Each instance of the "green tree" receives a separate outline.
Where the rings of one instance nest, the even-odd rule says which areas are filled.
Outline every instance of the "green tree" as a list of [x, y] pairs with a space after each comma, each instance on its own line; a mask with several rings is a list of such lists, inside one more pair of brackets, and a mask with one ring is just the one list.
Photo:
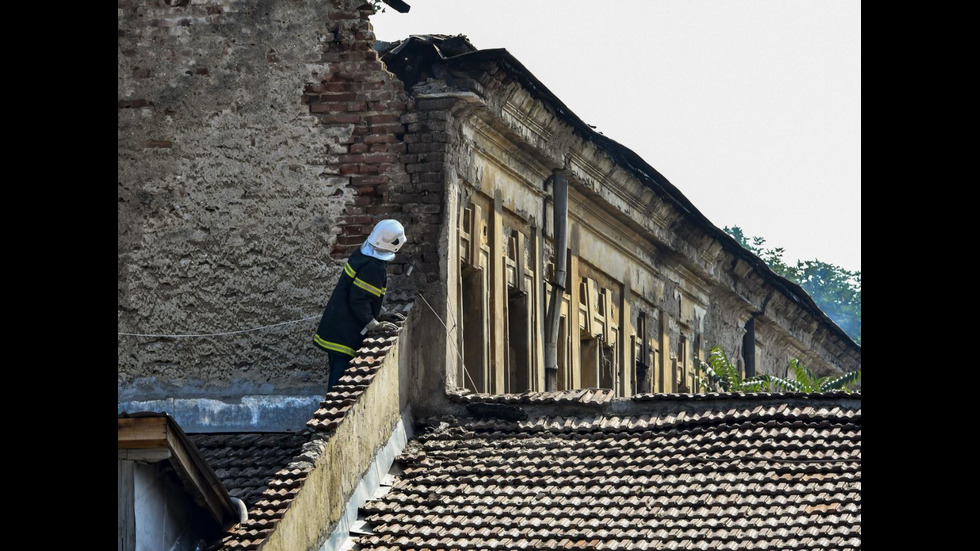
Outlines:
[[765, 248], [765, 238], [757, 237], [746, 237], [739, 226], [730, 227], [726, 226], [722, 229], [743, 246], [764, 261], [773, 272], [797, 284], [807, 292], [821, 310], [858, 344], [861, 345], [861, 271], [849, 271], [835, 265], [817, 260], [798, 261], [795, 266], [788, 266], [782, 259], [784, 248]]
[[818, 306], [846, 333], [859, 344], [861, 335], [861, 273], [845, 270], [837, 266], [816, 260], [810, 261], [799, 261], [790, 279], [800, 285], [811, 297]]

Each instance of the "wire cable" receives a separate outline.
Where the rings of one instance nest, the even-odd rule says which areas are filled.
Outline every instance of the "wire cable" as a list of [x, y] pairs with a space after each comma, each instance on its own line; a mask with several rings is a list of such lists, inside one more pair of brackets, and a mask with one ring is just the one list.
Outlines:
[[[447, 339], [451, 343], [459, 358], [464, 373], [469, 380], [475, 391], [478, 388], [465, 365], [462, 355], [459, 351], [454, 341]], [[433, 314], [446, 330], [449, 334], [451, 331], [443, 320], [420, 292], [416, 291], [418, 295]], [[453, 330], [456, 326], [455, 320], [453, 320]]]
[[199, 334], [151, 334], [131, 333], [117, 332], [118, 336], [154, 337], [165, 338], [179, 338], [223, 336], [244, 333], [262, 330], [284, 325], [303, 322], [318, 318], [320, 314], [310, 317], [263, 326], [243, 330], [213, 333]]

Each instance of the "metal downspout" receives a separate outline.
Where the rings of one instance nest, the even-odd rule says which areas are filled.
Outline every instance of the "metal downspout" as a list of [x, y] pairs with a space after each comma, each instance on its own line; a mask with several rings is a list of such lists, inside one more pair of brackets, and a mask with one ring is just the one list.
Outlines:
[[566, 274], [568, 185], [564, 169], [554, 169], [552, 178], [554, 201], [553, 215], [554, 233], [554, 278], [552, 282], [551, 297], [548, 304], [547, 317], [545, 356], [545, 391], [557, 391], [557, 345], [561, 306], [565, 286]]

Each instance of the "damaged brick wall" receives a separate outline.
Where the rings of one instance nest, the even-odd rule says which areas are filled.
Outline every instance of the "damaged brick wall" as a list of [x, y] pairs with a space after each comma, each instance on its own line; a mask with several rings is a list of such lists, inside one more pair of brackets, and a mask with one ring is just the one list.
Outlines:
[[408, 113], [402, 118], [407, 130], [404, 140], [407, 149], [403, 159], [405, 167], [411, 178], [398, 191], [395, 199], [404, 206], [405, 212], [412, 224], [412, 232], [419, 236], [414, 260], [416, 269], [420, 269], [425, 275], [427, 283], [435, 281], [440, 274], [440, 257], [446, 253], [440, 250], [441, 232], [444, 215], [444, 190], [446, 153], [450, 140], [446, 128], [445, 113], [441, 111], [440, 100], [411, 99]]
[[411, 181], [399, 159], [404, 150], [400, 117], [405, 110], [404, 87], [379, 62], [369, 18], [374, 9], [364, 1], [311, 2], [259, 0], [198, 3], [121, 0], [118, 9], [118, 387], [119, 401], [201, 396], [235, 398], [243, 395], [323, 392], [325, 355], [314, 348], [310, 338], [347, 255], [364, 240], [376, 221], [393, 216], [410, 227], [409, 255], [426, 234], [412, 226], [429, 218], [430, 205], [403, 205]]

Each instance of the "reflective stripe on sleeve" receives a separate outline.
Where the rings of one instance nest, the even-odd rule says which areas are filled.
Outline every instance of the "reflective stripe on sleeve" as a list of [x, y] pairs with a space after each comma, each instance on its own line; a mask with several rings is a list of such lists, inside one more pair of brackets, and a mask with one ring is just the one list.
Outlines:
[[354, 278], [353, 284], [369, 293], [379, 297], [386, 293], [386, 288], [379, 288], [372, 285], [358, 278]]
[[359, 288], [375, 296], [379, 297], [386, 294], [386, 288], [379, 288], [356, 277], [356, 273], [348, 262], [346, 263], [344, 269], [345, 273], [354, 280], [353, 284]]
[[314, 334], [314, 339], [315, 343], [324, 348], [331, 351], [341, 353], [352, 356], [352, 357], [356, 355], [355, 351], [350, 347], [324, 340], [318, 334]]

